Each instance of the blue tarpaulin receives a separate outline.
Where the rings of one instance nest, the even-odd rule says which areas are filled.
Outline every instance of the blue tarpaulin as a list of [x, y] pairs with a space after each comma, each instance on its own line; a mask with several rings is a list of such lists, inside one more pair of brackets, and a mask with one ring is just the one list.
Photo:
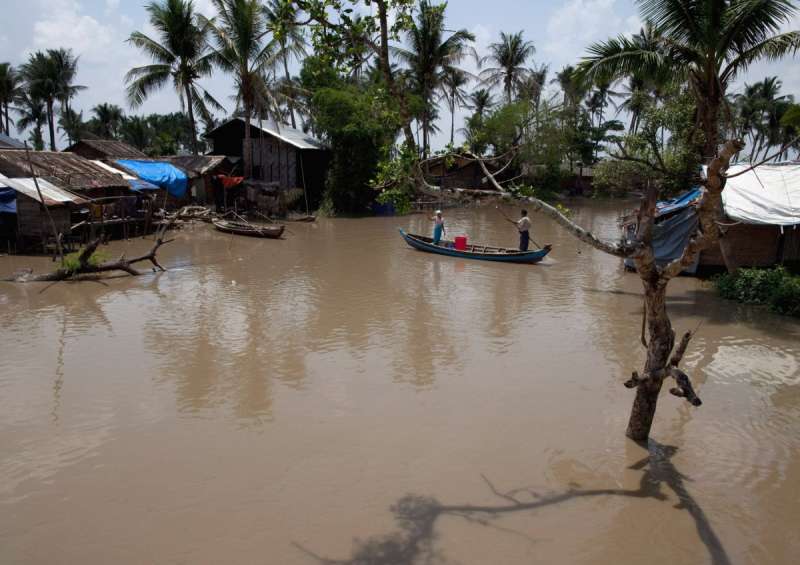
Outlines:
[[6, 213], [15, 214], [17, 213], [16, 202], [16, 191], [10, 188], [0, 186], [0, 213]]
[[143, 180], [158, 186], [167, 190], [169, 194], [177, 198], [181, 198], [185, 195], [188, 185], [188, 177], [184, 172], [169, 163], [150, 161], [128, 160], [118, 160], [117, 163], [130, 171]]
[[160, 188], [159, 186], [138, 178], [134, 179], [129, 179], [128, 182], [132, 190], [136, 191], [159, 190]]
[[[675, 198], [657, 203], [657, 218], [653, 233], [653, 247], [657, 265], [663, 266], [682, 255], [683, 251], [691, 236], [697, 228], [698, 218], [695, 208], [691, 206], [702, 194], [701, 189], [695, 189]], [[687, 268], [684, 272], [692, 273], [696, 272], [699, 256], [693, 265]], [[632, 259], [625, 259], [625, 265], [630, 268], [634, 268], [634, 263]], [[663, 216], [673, 214], [667, 218]]]

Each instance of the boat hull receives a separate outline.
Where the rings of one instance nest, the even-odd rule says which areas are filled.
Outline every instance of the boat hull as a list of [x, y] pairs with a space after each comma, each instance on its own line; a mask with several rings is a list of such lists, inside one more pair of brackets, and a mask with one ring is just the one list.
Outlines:
[[[519, 263], [530, 264], [540, 262], [550, 251], [552, 246], [546, 245], [543, 249], [524, 252], [514, 249], [493, 247], [477, 245], [469, 245], [465, 252], [449, 246], [454, 242], [443, 241], [438, 245], [433, 244], [431, 239], [426, 237], [407, 233], [400, 228], [400, 233], [408, 245], [417, 250], [459, 258], [509, 263]], [[477, 250], [482, 246], [483, 250]]]
[[285, 228], [284, 226], [259, 226], [251, 224], [247, 224], [240, 222], [222, 221], [213, 221], [214, 226], [218, 231], [251, 237], [268, 238], [276, 239], [281, 237]]

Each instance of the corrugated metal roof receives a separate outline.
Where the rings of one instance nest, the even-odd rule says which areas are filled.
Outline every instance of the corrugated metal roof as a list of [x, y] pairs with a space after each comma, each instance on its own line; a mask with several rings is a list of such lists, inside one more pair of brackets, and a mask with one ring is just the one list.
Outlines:
[[222, 163], [226, 158], [225, 156], [209, 155], [181, 155], [177, 156], [162, 157], [156, 160], [166, 161], [184, 170], [193, 176], [198, 175], [203, 175], [211, 171]]
[[[321, 141], [302, 131], [283, 124], [278, 124], [274, 122], [261, 122], [261, 126], [257, 121], [251, 120], [249, 121], [251, 128], [262, 131], [267, 134], [271, 135], [297, 148], [307, 150], [316, 150], [325, 149], [325, 145]], [[212, 138], [216, 132], [232, 123], [237, 122], [245, 123], [243, 119], [237, 117], [229, 120], [205, 135]]]
[[[71, 190], [87, 190], [95, 188], [127, 188], [128, 184], [119, 173], [112, 173], [75, 153], [40, 151], [30, 151], [30, 157], [34, 170], [34, 174], [38, 177], [52, 177]], [[27, 160], [26, 152], [14, 150], [0, 150], [0, 173], [13, 178], [22, 178], [30, 176], [31, 172]]]
[[[44, 200], [44, 204], [48, 206], [59, 205], [67, 203], [82, 204], [87, 202], [78, 196], [69, 192], [45, 179], [37, 178], [38, 186]], [[43, 202], [41, 201], [33, 178], [8, 178], [0, 175], [0, 184], [13, 189], [17, 192], [26, 196], [38, 202]]]
[[66, 149], [65, 152], [79, 152], [81, 144], [103, 154], [107, 158], [111, 159], [124, 158], [147, 158], [147, 155], [138, 149], [124, 142], [116, 140], [96, 139], [82, 139]]
[[123, 179], [127, 180], [127, 181], [136, 179], [137, 178], [129, 174], [125, 171], [114, 167], [99, 160], [92, 160], [91, 162], [104, 169], [111, 173], [115, 173], [121, 175]]
[[5, 134], [0, 133], [0, 149], [24, 149], [24, 144], [18, 140], [11, 137]]

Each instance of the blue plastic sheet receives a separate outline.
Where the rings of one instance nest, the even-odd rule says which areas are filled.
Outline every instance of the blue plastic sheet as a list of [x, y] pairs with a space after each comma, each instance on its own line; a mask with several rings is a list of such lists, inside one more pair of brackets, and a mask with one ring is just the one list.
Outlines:
[[692, 204], [701, 196], [702, 192], [700, 188], [696, 188], [672, 199], [658, 202], [656, 206], [657, 216], [668, 214], [685, 208]]
[[0, 186], [0, 213], [6, 213], [15, 214], [17, 213], [16, 202], [16, 191], [7, 187]]
[[161, 188], [156, 185], [141, 179], [129, 179], [128, 181], [130, 186], [132, 190], [137, 191], [159, 190]]
[[143, 180], [158, 186], [167, 190], [169, 194], [177, 198], [181, 198], [185, 195], [188, 185], [188, 178], [185, 173], [170, 163], [151, 161], [125, 160], [118, 160], [117, 163], [124, 167]]

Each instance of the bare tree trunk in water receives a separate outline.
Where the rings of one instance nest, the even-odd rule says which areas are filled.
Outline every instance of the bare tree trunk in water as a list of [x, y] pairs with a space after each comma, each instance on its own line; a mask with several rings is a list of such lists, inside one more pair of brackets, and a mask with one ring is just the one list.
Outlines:
[[[626, 435], [637, 441], [647, 440], [653, 423], [660, 392], [665, 378], [673, 378], [678, 385], [670, 390], [671, 394], [684, 398], [694, 406], [701, 405], [688, 376], [678, 368], [692, 335], [689, 331], [683, 337], [679, 345], [675, 348], [675, 336], [666, 307], [667, 288], [669, 281], [695, 262], [701, 251], [720, 244], [723, 236], [719, 224], [724, 217], [721, 195], [725, 185], [725, 173], [732, 157], [745, 146], [740, 140], [729, 140], [708, 163], [705, 190], [697, 210], [699, 219], [697, 231], [691, 236], [680, 257], [663, 266], [657, 265], [652, 244], [652, 234], [655, 221], [658, 192], [657, 188], [649, 188], [640, 206], [637, 231], [633, 241], [623, 240], [616, 244], [603, 241], [573, 222], [554, 207], [536, 198], [527, 199], [528, 209], [541, 212], [553, 219], [580, 240], [600, 250], [615, 256], [633, 259], [643, 284], [645, 322], [642, 327], [642, 342], [648, 352], [643, 373], [634, 372], [624, 386], [637, 389], [629, 419]], [[486, 166], [483, 159], [468, 152], [467, 157], [477, 161], [490, 183], [501, 193], [506, 192]]]

